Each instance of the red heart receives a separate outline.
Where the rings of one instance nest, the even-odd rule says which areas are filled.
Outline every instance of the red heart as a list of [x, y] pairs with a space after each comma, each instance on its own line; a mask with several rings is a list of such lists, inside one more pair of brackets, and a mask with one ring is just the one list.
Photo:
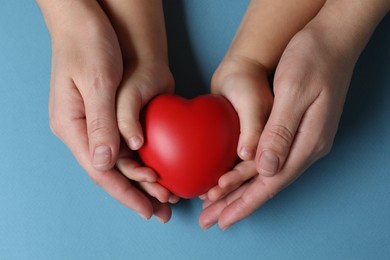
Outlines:
[[239, 120], [236, 112], [228, 100], [218, 95], [203, 95], [191, 100], [173, 95], [161, 95], [153, 99], [145, 108], [142, 114], [141, 123], [144, 130], [145, 143], [138, 152], [145, 165], [155, 170], [160, 176], [158, 182], [173, 193], [183, 198], [192, 198], [205, 193], [218, 182], [219, 177], [232, 168], [238, 159], [236, 152], [239, 134]]

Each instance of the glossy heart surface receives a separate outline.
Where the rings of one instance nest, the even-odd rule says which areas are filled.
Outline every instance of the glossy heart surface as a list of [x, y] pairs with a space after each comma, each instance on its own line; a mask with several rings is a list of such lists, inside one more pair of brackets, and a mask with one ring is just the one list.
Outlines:
[[141, 116], [141, 123], [143, 128], [145, 141], [143, 147], [139, 150], [139, 154], [144, 164], [157, 172], [160, 177], [158, 182], [176, 195], [183, 198], [192, 198], [205, 193], [218, 182], [219, 177], [231, 169], [237, 161], [237, 147], [240, 129], [238, 115], [229, 101], [224, 97], [217, 95], [202, 95], [190, 100], [174, 95], [167, 94], [155, 97], [144, 109]]

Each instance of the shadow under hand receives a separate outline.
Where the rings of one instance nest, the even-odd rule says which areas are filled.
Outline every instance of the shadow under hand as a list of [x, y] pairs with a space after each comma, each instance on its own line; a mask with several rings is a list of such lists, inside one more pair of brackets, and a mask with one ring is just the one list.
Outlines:
[[390, 15], [387, 15], [380, 24], [370, 40], [358, 61], [351, 82], [349, 91], [341, 120], [338, 134], [336, 138], [337, 140], [336, 144], [359, 132], [367, 130], [367, 125], [378, 125], [378, 117], [390, 112], [390, 107], [386, 104], [390, 93], [388, 83], [390, 80], [390, 36], [389, 32], [390, 24]]
[[202, 81], [202, 78], [194, 54], [187, 29], [187, 23], [183, 1], [163, 1], [168, 42], [168, 46], [170, 67], [176, 83], [175, 93], [186, 98], [193, 98], [199, 95], [204, 94], [209, 92], [208, 84]]

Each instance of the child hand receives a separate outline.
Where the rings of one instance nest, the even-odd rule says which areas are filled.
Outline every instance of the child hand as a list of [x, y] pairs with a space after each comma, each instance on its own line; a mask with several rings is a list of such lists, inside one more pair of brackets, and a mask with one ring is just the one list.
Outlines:
[[171, 193], [165, 188], [156, 182], [158, 177], [156, 173], [152, 169], [145, 167], [141, 167], [140, 163], [135, 160], [134, 151], [138, 150], [143, 144], [144, 139], [142, 129], [139, 120], [139, 116], [142, 108], [154, 97], [160, 94], [173, 92], [173, 78], [166, 63], [148, 62], [137, 62], [139, 63], [125, 68], [122, 82], [118, 91], [117, 102], [117, 117], [119, 129], [122, 136], [126, 143], [122, 145], [122, 150], [127, 151], [125, 156], [120, 156], [116, 165], [119, 170], [130, 179], [138, 182], [138, 185], [149, 195], [156, 198], [163, 203], [169, 202], [174, 203], [180, 199]]
[[249, 160], [254, 159], [258, 142], [262, 131], [272, 107], [273, 98], [268, 81], [268, 75], [266, 69], [259, 63], [243, 56], [228, 55], [221, 63], [214, 74], [211, 85], [211, 93], [218, 94], [225, 96], [231, 103], [237, 112], [240, 120], [240, 135], [237, 150], [239, 157], [243, 160]]
[[[142, 147], [144, 141], [143, 132], [139, 120], [141, 109], [155, 96], [166, 93], [172, 93], [174, 88], [174, 80], [169, 68], [162, 5], [161, 1], [154, 0], [132, 1], [115, 1], [101, 0], [100, 4], [110, 18], [118, 37], [122, 53], [124, 70], [122, 79], [117, 93], [116, 108], [117, 123], [123, 140], [132, 151], [136, 151]], [[149, 195], [156, 198], [162, 203], [171, 202], [177, 202], [179, 198], [156, 182], [158, 176], [151, 168], [141, 167], [130, 150], [123, 146], [121, 151], [127, 151], [128, 155], [120, 156], [116, 165], [118, 169], [130, 179], [137, 182], [137, 186], [141, 188]]]
[[[242, 160], [254, 160], [255, 155], [260, 136], [265, 125], [272, 107], [273, 97], [268, 83], [268, 79], [266, 71], [259, 63], [243, 57], [227, 55], [222, 62], [213, 76], [211, 89], [212, 93], [223, 95], [230, 101], [237, 112], [240, 120], [240, 134], [237, 152]], [[254, 176], [258, 173], [246, 171], [248, 163], [244, 161], [235, 166], [233, 170], [223, 175], [219, 180], [218, 184], [202, 197], [207, 197], [210, 201], [215, 201], [238, 188], [241, 184]]]

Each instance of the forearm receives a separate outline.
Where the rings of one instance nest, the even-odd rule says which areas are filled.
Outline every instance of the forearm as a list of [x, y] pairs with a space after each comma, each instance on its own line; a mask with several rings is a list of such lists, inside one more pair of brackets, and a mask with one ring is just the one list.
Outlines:
[[339, 0], [328, 0], [316, 17], [307, 25], [308, 29], [315, 27], [315, 33], [321, 33], [323, 37], [321, 38], [328, 40], [327, 45], [332, 47], [339, 53], [347, 57], [351, 57], [356, 60], [364, 48], [371, 35], [378, 24], [390, 9], [390, 1], [386, 0], [363, 0], [359, 1]]
[[259, 62], [268, 70], [273, 70], [276, 65], [286, 46], [292, 37], [308, 23], [318, 12], [326, 0], [252, 0], [234, 39], [228, 55], [236, 55], [250, 58]]
[[163, 61], [167, 61], [167, 46], [162, 3], [162, 0], [101, 0], [99, 2], [109, 17], [113, 25], [118, 37], [121, 46], [124, 62], [128, 61], [133, 62], [133, 60], [142, 61], [146, 60]]
[[54, 41], [58, 38], [62, 39], [68, 35], [79, 32], [85, 34], [85, 29], [88, 29], [91, 34], [93, 30], [97, 31], [100, 29], [95, 27], [96, 21], [107, 21], [107, 20], [103, 11], [99, 5], [95, 0], [69, 0], [65, 1], [61, 0], [35, 0], [40, 8], [53, 41]]

